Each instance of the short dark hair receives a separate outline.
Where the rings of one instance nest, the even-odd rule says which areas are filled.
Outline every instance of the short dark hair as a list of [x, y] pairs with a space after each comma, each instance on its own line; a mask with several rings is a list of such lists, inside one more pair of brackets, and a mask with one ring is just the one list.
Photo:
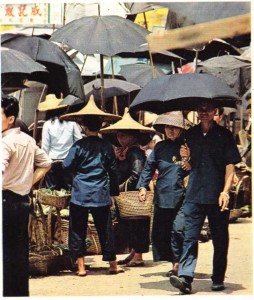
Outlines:
[[99, 116], [93, 115], [87, 115], [83, 117], [83, 126], [85, 126], [91, 131], [99, 131], [101, 129], [102, 125], [102, 120]]
[[247, 101], [251, 99], [251, 92], [248, 92], [245, 98], [246, 100]]
[[1, 107], [3, 110], [6, 117], [14, 116], [15, 118], [16, 119], [19, 113], [19, 104], [18, 100], [14, 97], [13, 96], [5, 95], [2, 94], [1, 99]]

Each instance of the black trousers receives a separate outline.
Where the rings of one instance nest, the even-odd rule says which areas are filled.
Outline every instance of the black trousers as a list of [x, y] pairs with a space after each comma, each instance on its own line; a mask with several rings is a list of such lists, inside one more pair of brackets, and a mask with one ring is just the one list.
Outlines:
[[193, 278], [198, 256], [198, 243], [201, 230], [206, 216], [208, 216], [209, 226], [210, 228], [214, 251], [213, 256], [213, 270], [211, 280], [216, 283], [220, 283], [224, 281], [227, 264], [227, 258], [229, 242], [229, 234], [228, 230], [229, 218], [229, 211], [225, 211], [221, 212], [218, 204], [207, 204], [185, 203], [184, 206], [185, 226], [186, 226], [184, 242], [183, 243], [183, 252], [180, 261], [179, 270], [178, 274], [181, 276], [187, 276]]
[[94, 224], [98, 233], [100, 243], [102, 251], [102, 261], [112, 261], [116, 260], [116, 255], [114, 239], [113, 232], [112, 220], [111, 215], [110, 206], [98, 207], [84, 207], [70, 203], [69, 243], [69, 247], [71, 254], [71, 256], [75, 259], [82, 257], [86, 255], [86, 246], [85, 242], [87, 231], [88, 214], [91, 213], [94, 221]]
[[161, 208], [156, 205], [154, 207], [154, 217], [152, 233], [152, 245], [153, 259], [155, 262], [162, 261], [168, 261], [174, 263], [179, 262], [182, 251], [182, 247], [184, 234], [184, 221], [183, 208], [175, 207], [177, 208]]
[[42, 186], [44, 186], [47, 188], [52, 188], [56, 190], [62, 190], [60, 189], [71, 190], [73, 178], [72, 172], [64, 170], [62, 167], [62, 162], [54, 162], [51, 168], [47, 173], [44, 179]]
[[3, 260], [3, 296], [29, 296], [29, 251], [28, 230], [29, 208], [29, 200], [28, 196], [22, 196], [7, 190], [2, 192], [2, 216]]

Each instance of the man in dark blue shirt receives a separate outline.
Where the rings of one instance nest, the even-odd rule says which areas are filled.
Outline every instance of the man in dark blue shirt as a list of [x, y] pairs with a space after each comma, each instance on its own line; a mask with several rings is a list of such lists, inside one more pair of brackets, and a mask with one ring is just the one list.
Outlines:
[[241, 158], [234, 140], [233, 136], [230, 131], [216, 124], [213, 119], [216, 112], [214, 105], [209, 102], [203, 103], [197, 109], [199, 118], [201, 123], [188, 130], [186, 133], [187, 146], [181, 149], [181, 156], [190, 157], [191, 169], [186, 195], [184, 208], [185, 222], [185, 236], [182, 255], [180, 260], [178, 276], [171, 276], [170, 279], [171, 284], [185, 294], [191, 293], [191, 286], [197, 261], [199, 235], [206, 216], [208, 217], [214, 249], [212, 280], [212, 291], [219, 291], [224, 289], [224, 280], [227, 264], [227, 258], [229, 239], [228, 229], [229, 213], [228, 205], [229, 203], [229, 192], [234, 174], [234, 165], [240, 162]]

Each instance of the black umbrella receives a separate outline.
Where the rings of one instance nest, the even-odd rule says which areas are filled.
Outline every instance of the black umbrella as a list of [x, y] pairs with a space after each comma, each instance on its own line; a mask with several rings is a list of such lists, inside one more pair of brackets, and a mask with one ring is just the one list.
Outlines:
[[101, 75], [102, 89], [101, 94], [102, 104], [102, 109], [104, 109], [104, 82], [103, 59], [103, 55], [112, 56], [121, 52], [135, 52], [140, 45], [147, 42], [145, 38], [149, 31], [142, 27], [128, 20], [118, 16], [86, 16], [68, 23], [53, 33], [51, 39], [52, 41], [56, 41], [74, 48], [83, 54], [94, 54], [96, 53], [101, 55]]
[[1, 42], [2, 46], [20, 51], [25, 53], [36, 61], [46, 66], [49, 73], [47, 76], [39, 76], [31, 78], [36, 81], [42, 82], [48, 85], [48, 94], [52, 93], [57, 94], [62, 93], [64, 97], [70, 94], [74, 95], [84, 100], [83, 84], [79, 69], [69, 56], [59, 47], [55, 44], [45, 39], [34, 36], [27, 36], [20, 34], [1, 34]]
[[175, 74], [162, 76], [151, 81], [142, 89], [130, 105], [130, 111], [144, 110], [159, 114], [161, 114], [169, 111], [180, 110], [187, 110], [191, 111], [196, 110], [198, 104], [202, 101], [210, 101], [218, 107], [235, 107], [237, 101], [241, 101], [240, 99], [228, 85], [220, 79], [214, 76], [207, 74], [200, 74], [195, 73], [191, 74]]
[[11, 49], [9, 49], [5, 47], [1, 47], [1, 74], [19, 73], [20, 74], [31, 74], [35, 72], [47, 72], [46, 68], [42, 65], [36, 62], [31, 58], [27, 55], [19, 51]]
[[250, 87], [251, 83], [251, 62], [242, 60], [241, 56], [224, 55], [224, 56], [215, 57], [205, 61], [198, 63], [197, 72], [200, 73], [205, 73], [213, 75], [224, 80], [234, 91], [238, 96], [242, 96]]
[[144, 87], [148, 82], [155, 78], [165, 75], [165, 74], [160, 68], [151, 66], [146, 64], [129, 64], [127, 65], [122, 65], [121, 67], [120, 74], [124, 76], [128, 81], [136, 84], [140, 86], [140, 87]]
[[32, 74], [35, 76], [44, 73], [48, 73], [44, 66], [36, 62], [31, 58], [25, 54], [19, 51], [14, 50], [3, 47], [1, 47], [1, 86], [6, 88], [11, 86], [10, 83], [13, 85], [23, 87], [23, 80], [27, 79]]
[[[105, 98], [109, 98], [115, 96], [119, 96], [128, 94], [134, 91], [138, 91], [141, 89], [140, 86], [126, 81], [117, 79], [104, 79]], [[92, 94], [94, 96], [96, 102], [100, 101], [101, 95], [101, 82], [98, 78], [84, 85], [84, 89], [86, 96], [87, 102]]]
[[142, 27], [130, 21], [118, 16], [86, 16], [68, 23], [53, 33], [50, 40], [59, 42], [70, 46], [84, 54], [100, 54], [108, 56], [112, 56], [118, 53], [126, 51], [127, 52], [135, 52], [140, 45], [147, 42], [145, 38], [149, 31]]

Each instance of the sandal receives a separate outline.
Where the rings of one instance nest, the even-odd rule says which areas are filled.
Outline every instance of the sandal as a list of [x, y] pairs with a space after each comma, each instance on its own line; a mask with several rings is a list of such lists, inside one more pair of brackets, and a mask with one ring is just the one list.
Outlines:
[[133, 261], [135, 260], [131, 261], [125, 265], [128, 267], [139, 267], [144, 266], [144, 261], [143, 260], [139, 261]]
[[117, 261], [117, 265], [125, 265], [131, 261], [131, 259], [129, 258], [125, 258], [125, 259]]
[[108, 273], [110, 274], [108, 275], [113, 275], [121, 273], [124, 273], [124, 270], [120, 268], [118, 269], [109, 269]]
[[87, 275], [87, 272], [85, 271], [77, 271], [76, 274], [78, 276], [83, 277]]
[[173, 270], [169, 270], [166, 274], [166, 277], [171, 277], [173, 275], [177, 276], [177, 274], [178, 272], [172, 269]]

